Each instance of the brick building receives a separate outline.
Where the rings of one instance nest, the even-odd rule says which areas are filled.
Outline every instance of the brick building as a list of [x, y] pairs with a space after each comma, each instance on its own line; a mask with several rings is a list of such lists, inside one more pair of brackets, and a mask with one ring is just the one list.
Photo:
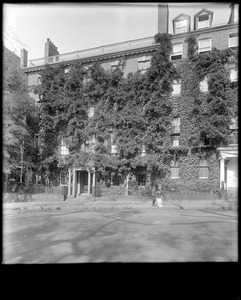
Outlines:
[[[71, 63], [80, 61], [85, 64], [88, 65], [98, 59], [105, 70], [109, 70], [117, 65], [122, 56], [125, 55], [126, 59], [126, 63], [124, 71], [125, 77], [130, 71], [134, 73], [138, 71], [144, 73], [149, 67], [151, 62], [151, 58], [159, 46], [154, 43], [154, 37], [149, 37], [140, 39], [123, 42], [69, 53], [59, 54], [56, 46], [48, 39], [45, 45], [45, 54], [43, 58], [28, 61], [28, 65], [23, 68], [28, 77], [28, 84], [30, 88], [34, 89], [40, 82], [39, 72], [43, 69], [46, 63], [55, 66], [62, 63], [67, 69]], [[173, 52], [170, 58], [175, 65], [182, 64], [182, 62], [187, 56], [187, 43], [185, 43], [186, 38], [191, 35], [195, 35], [198, 43], [198, 53], [202, 53], [209, 52], [214, 47], [220, 50], [230, 48], [236, 49], [238, 46], [238, 4], [230, 4], [229, 19], [228, 24], [217, 25], [213, 25], [213, 17], [215, 12], [208, 10], [204, 8], [192, 16], [182, 13], [176, 16], [172, 21], [172, 30], [173, 34], [171, 38], [173, 47]], [[182, 177], [188, 179], [188, 172], [198, 179], [203, 180], [211, 180], [214, 182], [219, 182], [220, 187], [230, 192], [236, 191], [238, 186], [237, 179], [237, 160], [238, 154], [237, 141], [232, 141], [229, 146], [221, 147], [215, 147], [215, 151], [216, 155], [211, 156], [210, 161], [205, 160], [201, 160], [195, 155], [191, 161], [187, 161], [186, 157], [182, 157], [179, 162], [175, 161], [171, 162], [171, 179], [175, 180]], [[96, 184], [96, 175], [95, 170], [87, 170], [84, 166], [77, 169], [73, 168], [68, 170], [68, 174], [62, 174], [62, 184], [67, 184], [69, 187], [69, 194], [74, 196], [86, 192], [90, 195]], [[173, 129], [170, 133], [171, 141], [173, 147], [180, 147], [184, 137], [182, 130], [182, 124], [186, 116], [182, 115], [180, 117], [173, 120]], [[158, 32], [163, 33], [169, 33], [169, 10], [168, 5], [159, 4], [158, 7]], [[182, 85], [181, 80], [173, 82], [173, 95], [174, 103], [177, 96], [181, 94]], [[237, 71], [234, 66], [230, 65], [230, 80], [236, 82], [237, 80]], [[207, 92], [207, 83], [205, 80], [200, 83], [200, 92]], [[62, 155], [68, 155], [68, 150], [62, 142], [61, 147]], [[208, 152], [213, 147], [207, 140], [203, 145]], [[235, 119], [232, 127], [233, 131], [237, 132], [237, 122]], [[27, 52], [24, 52], [21, 60], [26, 61]], [[145, 180], [140, 180], [140, 184], [145, 184]], [[174, 109], [179, 110], [177, 102]], [[68, 182], [64, 181], [68, 177]]]

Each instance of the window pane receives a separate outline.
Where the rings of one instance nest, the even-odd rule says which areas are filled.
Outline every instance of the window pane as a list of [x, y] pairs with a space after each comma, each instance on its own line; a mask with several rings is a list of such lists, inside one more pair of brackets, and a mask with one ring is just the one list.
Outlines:
[[208, 178], [209, 174], [208, 167], [199, 167], [199, 177], [201, 178], [206, 177], [204, 178]]
[[171, 137], [172, 141], [172, 146], [174, 147], [178, 147], [179, 145], [179, 138], [181, 137], [177, 136], [173, 136]]
[[179, 95], [181, 92], [181, 84], [179, 83], [177, 84], [173, 84], [172, 86], [173, 88], [172, 95]]
[[238, 37], [230, 37], [229, 40], [229, 47], [237, 47], [238, 45]]
[[178, 44], [173, 44], [173, 54], [182, 54], [182, 43], [176, 43]]
[[232, 68], [231, 70], [230, 68], [230, 81], [233, 82], [237, 81], [238, 79], [238, 74], [236, 69]]
[[200, 90], [201, 92], [205, 92], [208, 91], [208, 84], [206, 76], [203, 81], [200, 82]]
[[187, 19], [185, 20], [176, 21], [176, 26], [177, 30], [179, 28], [187, 27]]
[[199, 22], [204, 21], [209, 19], [209, 15], [201, 15], [203, 16], [199, 16]]
[[209, 39], [203, 39], [199, 40], [199, 52], [210, 51], [211, 49], [211, 38], [207, 38]]

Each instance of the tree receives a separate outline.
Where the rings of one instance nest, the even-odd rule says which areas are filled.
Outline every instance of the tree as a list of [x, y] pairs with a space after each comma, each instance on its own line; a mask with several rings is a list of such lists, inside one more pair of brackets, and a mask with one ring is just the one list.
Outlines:
[[33, 169], [36, 167], [37, 159], [37, 151], [34, 147], [33, 140], [34, 134], [39, 131], [38, 123], [37, 109], [34, 102], [34, 99], [29, 96], [25, 74], [20, 70], [12, 70], [6, 68], [4, 74], [4, 86], [3, 109], [3, 138], [4, 152], [4, 170], [5, 174], [9, 174], [20, 167], [21, 167], [20, 180], [22, 183], [24, 172], [27, 176], [27, 169]]

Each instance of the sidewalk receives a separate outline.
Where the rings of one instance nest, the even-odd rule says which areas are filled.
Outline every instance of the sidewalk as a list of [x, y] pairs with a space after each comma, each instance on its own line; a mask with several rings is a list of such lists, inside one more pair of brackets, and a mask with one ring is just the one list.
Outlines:
[[50, 195], [47, 197], [43, 193], [42, 197], [34, 197], [34, 201], [30, 202], [3, 203], [3, 210], [5, 214], [17, 212], [16, 213], [29, 211], [56, 210], [69, 210], [82, 209], [83, 211], [103, 209], [126, 209], [143, 208], [148, 209], [177, 210], [183, 209], [185, 210], [189, 209], [220, 210], [238, 210], [238, 203], [237, 199], [223, 200], [219, 199], [195, 200], [165, 201], [162, 202], [162, 207], [153, 207], [151, 199], [140, 198], [132, 197], [132, 196], [115, 199], [102, 197], [80, 196], [75, 197], [77, 198], [69, 197], [64, 202], [62, 196]]

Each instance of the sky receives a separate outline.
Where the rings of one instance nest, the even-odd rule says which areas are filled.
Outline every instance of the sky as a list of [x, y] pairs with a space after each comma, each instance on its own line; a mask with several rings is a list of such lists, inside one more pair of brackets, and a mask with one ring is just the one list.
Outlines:
[[[52, 3], [47, 3], [3, 4], [3, 40], [6, 47], [20, 56], [20, 49], [25, 48], [28, 52], [28, 59], [36, 59], [44, 56], [44, 45], [48, 37], [56, 45], [60, 54], [131, 40], [141, 38], [152, 37], [157, 33], [158, 19], [157, 3], [146, 2], [124, 3], [119, 2], [109, 3], [99, 2], [95, 3]], [[214, 12], [213, 19], [213, 25], [227, 23], [230, 15], [230, 2], [206, 2], [182, 3], [168, 3], [169, 7], [169, 33], [172, 33], [172, 19], [181, 13], [187, 14], [191, 16], [191, 22], [193, 27], [193, 16], [203, 8], [206, 8]]]

